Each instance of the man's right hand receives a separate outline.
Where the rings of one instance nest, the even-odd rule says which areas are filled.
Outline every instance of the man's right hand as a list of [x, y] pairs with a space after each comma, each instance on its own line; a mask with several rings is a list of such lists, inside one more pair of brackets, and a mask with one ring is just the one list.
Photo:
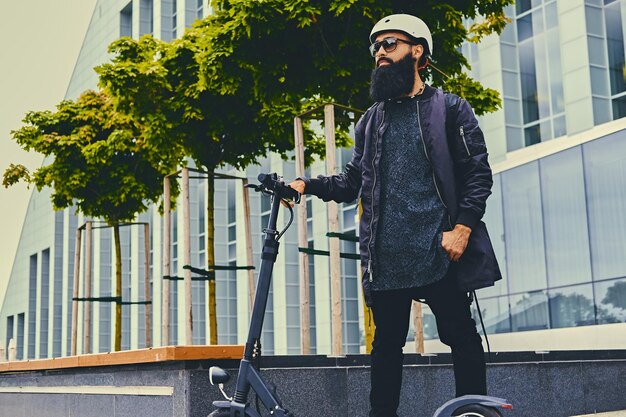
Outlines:
[[[304, 192], [306, 185], [304, 181], [300, 180], [296, 180], [288, 184], [289, 187], [295, 190], [300, 194], [304, 194]], [[292, 201], [290, 201], [289, 204], [292, 208], [296, 204]], [[287, 205], [284, 200], [281, 202], [283, 206], [287, 207]]]
[[303, 194], [304, 194], [305, 189], [306, 185], [304, 181], [298, 179], [287, 185], [291, 188], [297, 191], [298, 193]]

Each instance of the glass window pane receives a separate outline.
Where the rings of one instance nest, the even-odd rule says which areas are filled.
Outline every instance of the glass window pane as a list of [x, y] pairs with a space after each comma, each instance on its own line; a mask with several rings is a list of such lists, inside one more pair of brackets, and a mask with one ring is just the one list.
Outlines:
[[488, 199], [485, 215], [483, 219], [487, 226], [496, 257], [498, 261], [503, 278], [502, 280], [497, 282], [494, 286], [480, 290], [479, 297], [487, 297], [507, 294], [507, 290], [506, 259], [504, 236], [503, 211], [502, 204], [501, 175], [496, 173], [493, 177], [492, 195]]
[[504, 98], [504, 106], [506, 125], [515, 125], [519, 126], [522, 125], [521, 110], [521, 106], [519, 100]]
[[554, 136], [556, 138], [563, 136], [567, 134], [566, 127], [566, 121], [565, 116], [562, 116], [558, 117], [553, 120]]
[[[501, 49], [501, 60], [503, 71], [503, 77], [515, 77], [515, 79], [503, 80], [504, 83], [505, 95], [513, 97], [519, 97], [519, 90], [518, 71], [519, 73], [518, 64], [518, 54], [517, 47], [509, 45], [502, 44]], [[511, 85], [507, 85], [507, 81], [511, 83]]]
[[538, 119], [539, 117], [539, 112], [537, 92], [537, 84], [535, 64], [534, 46], [532, 42], [527, 42], [519, 45], [520, 61], [520, 70], [521, 88], [523, 104], [524, 123], [529, 123]]
[[552, 114], [557, 114], [564, 111], [563, 77], [561, 60], [560, 41], [558, 29], [547, 31], [547, 46], [549, 67], [550, 83], [550, 90], [552, 109]]
[[518, 42], [521, 42], [533, 36], [532, 16], [533, 15], [529, 14], [521, 18], [517, 19]]
[[626, 235], [624, 231], [626, 227], [626, 164], [626, 142], [618, 132], [603, 138], [583, 144], [583, 150], [589, 219], [590, 240], [592, 255], [592, 268], [595, 280], [614, 278], [626, 276]]
[[540, 126], [540, 136], [542, 141], [546, 141], [552, 139], [552, 129], [550, 120], [541, 123]]
[[528, 127], [524, 129], [524, 136], [525, 146], [528, 146], [536, 144], [542, 141], [541, 140], [540, 128], [539, 124], [536, 124], [536, 125]]
[[548, 282], [550, 286], [558, 286], [591, 281], [591, 271], [586, 207], [581, 148], [575, 147], [542, 159], [540, 165], [541, 173], [543, 213], [547, 259]]
[[503, 95], [508, 98], [519, 99], [520, 95], [520, 83], [518, 75], [516, 72], [506, 71], [502, 71], [503, 81]]
[[524, 141], [522, 138], [522, 129], [520, 128], [508, 127], [507, 125], [506, 131], [507, 149], [507, 153], [524, 147]]
[[[487, 299], [480, 299], [479, 303], [486, 331], [488, 335], [496, 333], [506, 333], [511, 331], [511, 324], [510, 319], [508, 297], [504, 296], [504, 297], [491, 298]], [[472, 315], [477, 323], [477, 328], [482, 335], [482, 328], [479, 322], [480, 318], [476, 310], [476, 303], [472, 303]]]
[[546, 273], [542, 215], [538, 165], [536, 161], [510, 170], [501, 174], [502, 178], [506, 252], [508, 273], [508, 284], [511, 292], [523, 292], [546, 288]]
[[536, 35], [543, 32], [544, 30], [543, 13], [543, 9], [539, 9], [531, 13], [532, 17], [532, 27], [533, 35]]
[[625, 56], [624, 49], [624, 42], [622, 26], [622, 20], [620, 6], [620, 2], [617, 2], [605, 7], [606, 35], [610, 76], [611, 90], [614, 95], [626, 90], [626, 81], [624, 78]]
[[593, 300], [593, 293], [591, 284], [560, 288], [555, 290], [551, 290], [549, 295], [550, 311], [551, 328], [559, 328], [583, 326], [595, 324], [595, 312]]
[[596, 67], [590, 67], [591, 82], [592, 90], [592, 94], [594, 95], [609, 96], [608, 80], [607, 73], [605, 69]]
[[[548, 77], [548, 71], [543, 70], [535, 71], [536, 85], [536, 98], [538, 106], [539, 118], [543, 119], [550, 116], [550, 85]], [[546, 56], [546, 48], [545, 35], [534, 37], [535, 51], [535, 62], [545, 63], [549, 62]]]
[[596, 35], [601, 37], [604, 36], [603, 23], [602, 12], [600, 8], [587, 6], [585, 9], [586, 25], [587, 33]]
[[598, 324], [613, 323], [622, 323], [626, 322], [626, 279], [619, 279], [594, 284], [595, 300], [597, 312], [597, 320]]
[[548, 314], [548, 300], [545, 291], [539, 291], [510, 297], [511, 313], [511, 327], [512, 332], [521, 331], [549, 329]]
[[553, 2], [545, 5], [545, 20], [547, 28], [554, 28], [558, 27], [558, 13], [557, 9], [556, 2]]
[[626, 96], [622, 96], [618, 98], [617, 98], [612, 101], [613, 113], [613, 120], [620, 119], [618, 118], [626, 117]]
[[604, 39], [592, 36], [588, 36], [588, 45], [589, 59], [589, 63], [604, 67], [606, 66], [606, 51], [603, 40]]
[[[515, 25], [511, 24], [507, 24], [502, 32], [500, 36], [500, 40], [507, 43], [512, 44], [516, 43], [515, 34]], [[505, 9], [505, 13], [507, 17], [512, 17], [512, 9], [508, 5]]]
[[593, 101], [594, 123], [596, 125], [607, 122], [611, 120], [611, 108], [610, 110], [611, 101], [607, 99], [603, 99], [594, 97], [592, 100]]
[[502, 44], [501, 47], [501, 55], [502, 69], [517, 72], [517, 49], [514, 45]]
[[518, 0], [515, 2], [516, 6], [516, 13], [519, 14], [531, 9], [531, 4], [530, 0]]

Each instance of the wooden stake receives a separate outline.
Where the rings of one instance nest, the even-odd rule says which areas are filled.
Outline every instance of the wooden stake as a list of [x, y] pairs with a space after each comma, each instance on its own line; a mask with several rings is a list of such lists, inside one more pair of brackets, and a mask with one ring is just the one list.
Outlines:
[[[115, 221], [113, 225], [114, 237], [115, 259], [115, 295], [120, 301], [122, 298], [122, 259], [121, 248], [120, 225], [119, 221]], [[122, 342], [122, 315], [123, 311], [121, 302], [117, 302], [115, 305], [115, 326], [114, 347], [114, 351], [120, 351]]]
[[413, 301], [412, 308], [414, 323], [415, 341], [414, 339], [415, 345], [416, 353], [424, 353], [424, 345], [423, 324], [423, 320], [422, 307], [421, 302]]
[[[169, 277], [171, 273], [170, 268], [171, 231], [171, 185], [169, 176], [164, 177], [164, 194], [163, 205], [164, 209], [163, 240], [163, 258], [162, 275]], [[170, 319], [170, 279], [162, 279], [162, 318], [161, 345], [165, 346], [169, 345]]]
[[[247, 178], [242, 179], [244, 209], [244, 227], [246, 243], [246, 261], [248, 266], [253, 265], [253, 247], [251, 233], [250, 205], [249, 192], [247, 186], [248, 182]], [[248, 275], [249, 299], [249, 314], [251, 317], [254, 302], [255, 290], [254, 271], [251, 269], [247, 271]]]
[[[85, 267], [85, 297], [89, 299], [92, 295], [92, 276], [93, 252], [92, 248], [93, 234], [93, 225], [92, 221], [87, 221], [86, 224], [85, 259], [86, 264]], [[90, 301], [85, 301], [83, 306], [84, 308], [84, 341], [83, 354], [91, 353], [92, 313], [92, 305]]]
[[[212, 169], [208, 175], [207, 188], [208, 186], [207, 199], [207, 261], [208, 265], [207, 270], [215, 272], [214, 265], [216, 265], [215, 254], [215, 224], [214, 207], [215, 185], [215, 177], [214, 172]], [[216, 301], [216, 280], [210, 280], [208, 283], [209, 304], [208, 302], [209, 312], [209, 336], [211, 345], [218, 345]]]
[[[190, 229], [190, 212], [189, 189], [189, 168], [182, 168], [182, 186], [183, 220], [183, 229], [184, 251], [183, 257], [185, 265], [191, 265], [191, 252]], [[184, 273], [185, 297], [185, 318], [186, 322], [185, 345], [192, 345], [193, 320], [192, 307], [192, 291], [191, 270], [185, 268]]]
[[[145, 295], [144, 299], [146, 302], [150, 302], [152, 298], [151, 296], [150, 279], [150, 235], [149, 224], [144, 224], [144, 248], [145, 258], [144, 262], [145, 284]], [[145, 306], [145, 314], [146, 348], [152, 347], [152, 305], [148, 303]]]
[[[375, 330], [375, 325], [371, 309], [365, 302], [365, 299], [362, 287], [362, 285], [359, 285], [361, 288], [363, 311], [365, 344], [365, 353], [371, 353]], [[358, 219], [357, 223], [359, 223], [361, 219], [363, 211], [361, 201], [359, 201], [358, 206]], [[361, 267], [357, 267], [359, 281], [357, 282], [361, 283], [362, 279], [362, 274], [363, 270]]]
[[[309, 263], [308, 254], [300, 252], [299, 257], [300, 293], [301, 344], [301, 350], [303, 355], [310, 354], [310, 301], [309, 286], [310, 282], [309, 273]], [[303, 177], [305, 174], [304, 151], [304, 136], [302, 122], [302, 118], [294, 117], [294, 123], [296, 170], [296, 177]], [[302, 195], [300, 203], [298, 207], [298, 243], [300, 247], [308, 247], [307, 224], [308, 215], [305, 195]]]
[[[331, 298], [332, 315], [331, 320], [332, 344], [332, 355], [339, 356], [343, 354], [341, 287], [340, 243], [338, 238], [332, 238], [329, 240], [330, 262]], [[335, 129], [334, 114], [334, 106], [328, 103], [324, 108], [326, 147], [326, 167], [327, 175], [333, 175], [337, 173], [336, 164]], [[339, 233], [338, 204], [332, 201], [328, 203], [328, 224], [329, 232], [335, 233]]]
[[77, 339], [78, 307], [78, 302], [76, 299], [79, 295], [79, 282], [80, 264], [81, 240], [82, 233], [80, 228], [76, 230], [75, 248], [74, 265], [73, 288], [72, 315], [72, 324], [71, 347], [71, 355], [74, 356], [77, 354]]

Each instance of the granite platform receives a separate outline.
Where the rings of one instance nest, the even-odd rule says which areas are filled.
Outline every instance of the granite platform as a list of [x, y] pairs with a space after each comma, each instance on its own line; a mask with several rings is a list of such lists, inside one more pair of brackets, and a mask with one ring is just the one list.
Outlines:
[[[235, 358], [222, 358], [212, 359], [176, 359], [137, 363], [27, 370], [0, 370], [0, 417], [204, 417], [212, 410], [211, 401], [223, 399], [217, 388], [208, 383], [208, 368], [214, 365], [230, 370], [233, 378], [226, 386], [226, 392], [232, 394], [238, 362]], [[505, 415], [520, 417], [566, 417], [622, 410], [626, 410], [626, 350], [604, 351], [522, 352], [493, 353], [489, 359], [488, 370], [489, 394], [508, 399], [515, 407]], [[275, 385], [284, 405], [298, 417], [367, 417], [369, 384], [369, 355], [355, 355], [334, 358], [318, 355], [308, 356], [268, 356], [261, 359], [262, 377]], [[409, 354], [405, 356], [402, 397], [399, 413], [400, 417], [429, 417], [443, 403], [454, 395], [453, 373], [450, 354], [427, 355]]]

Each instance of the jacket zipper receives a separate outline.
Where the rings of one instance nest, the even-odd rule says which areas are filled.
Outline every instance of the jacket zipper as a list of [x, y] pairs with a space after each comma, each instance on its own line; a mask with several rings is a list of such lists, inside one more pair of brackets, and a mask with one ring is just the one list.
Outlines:
[[459, 127], [459, 131], [463, 142], [468, 156], [471, 156], [468, 146], [465, 139], [464, 130], [464, 129], [462, 125]]
[[452, 226], [448, 208], [443, 199], [440, 193], [436, 180], [433, 166], [431, 161], [427, 150], [421, 125], [419, 100], [416, 101], [417, 113], [418, 127], [425, 154], [426, 157], [431, 167], [432, 177], [434, 186], [438, 196], [442, 204], [445, 208], [448, 215], [448, 219], [449, 225], [452, 230]]
[[373, 282], [372, 254], [371, 249], [371, 245], [374, 233], [373, 232], [374, 208], [374, 196], [376, 180], [377, 179], [375, 165], [375, 160], [377, 156], [378, 152], [378, 145], [380, 137], [380, 131], [384, 123], [385, 114], [383, 109], [381, 123], [377, 130], [377, 135], [375, 145], [375, 152], [372, 159], [372, 166], [373, 178], [371, 199], [372, 203], [372, 210], [370, 222], [370, 238], [367, 246], [368, 248], [368, 256], [369, 254], [367, 270], [369, 282]]

